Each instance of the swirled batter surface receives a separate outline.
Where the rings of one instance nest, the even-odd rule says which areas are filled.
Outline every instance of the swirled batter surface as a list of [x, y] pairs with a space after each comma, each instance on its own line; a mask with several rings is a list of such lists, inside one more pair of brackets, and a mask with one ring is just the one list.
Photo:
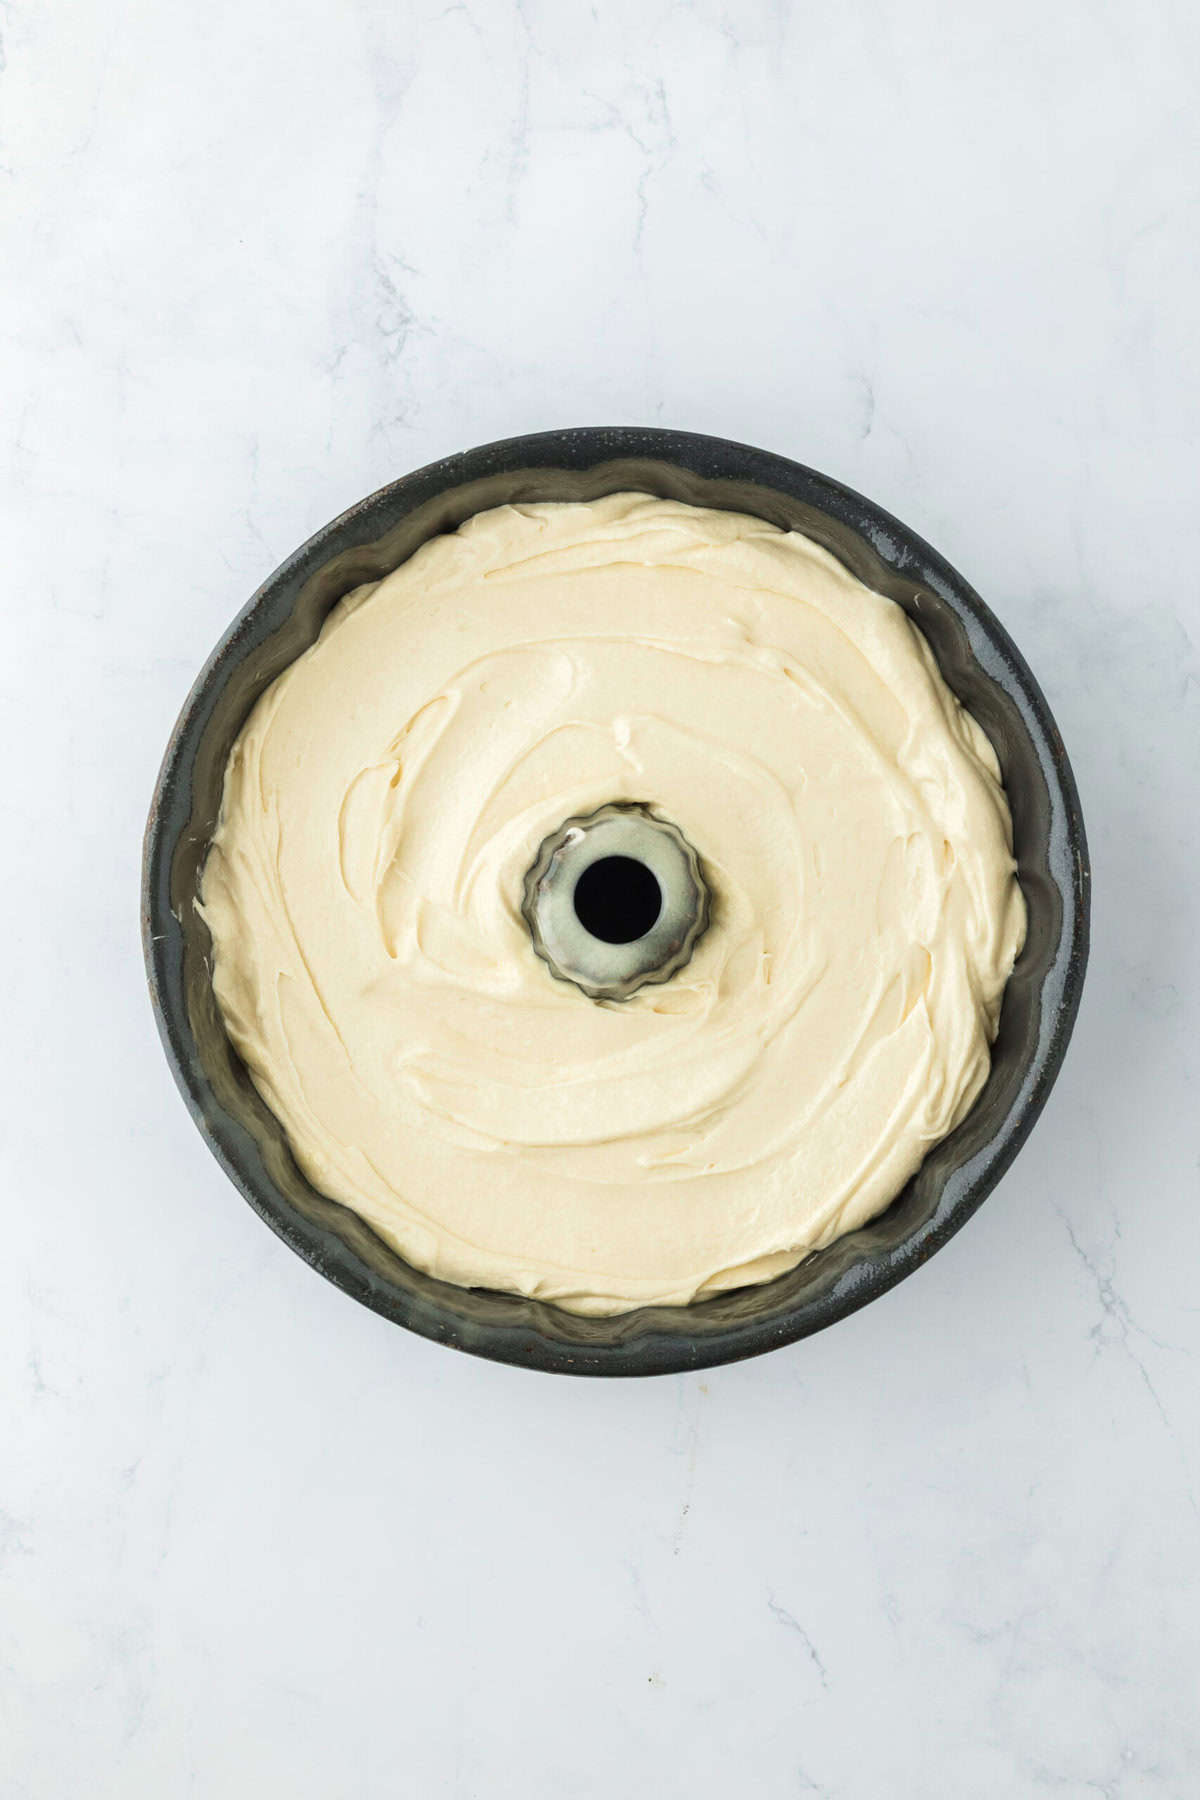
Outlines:
[[[520, 1291], [599, 1315], [767, 1279], [881, 1210], [971, 1105], [985, 1080], [1001, 995], [1024, 935], [1025, 914], [1010, 847], [1011, 821], [990, 742], [945, 686], [927, 646], [897, 605], [867, 589], [813, 542], [751, 518], [626, 493], [592, 503], [510, 506], [479, 515], [335, 608], [315, 645], [278, 678], [255, 707], [232, 753], [201, 903], [214, 943], [214, 988], [231, 1036], [313, 1184], [355, 1210], [410, 1262], [454, 1283]], [[597, 1003], [554, 977], [534, 954], [520, 909], [523, 879], [543, 839], [566, 819], [620, 798], [652, 803], [698, 848], [714, 894], [713, 920], [683, 972], [622, 1002]]]

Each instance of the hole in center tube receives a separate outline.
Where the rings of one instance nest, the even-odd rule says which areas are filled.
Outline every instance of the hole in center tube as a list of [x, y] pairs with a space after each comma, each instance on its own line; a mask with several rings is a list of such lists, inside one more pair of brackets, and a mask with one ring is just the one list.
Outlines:
[[648, 867], [635, 859], [619, 855], [600, 858], [585, 869], [576, 882], [572, 899], [576, 915], [585, 930], [600, 941], [611, 944], [627, 944], [645, 936], [656, 923], [662, 909], [662, 893], [657, 879]]

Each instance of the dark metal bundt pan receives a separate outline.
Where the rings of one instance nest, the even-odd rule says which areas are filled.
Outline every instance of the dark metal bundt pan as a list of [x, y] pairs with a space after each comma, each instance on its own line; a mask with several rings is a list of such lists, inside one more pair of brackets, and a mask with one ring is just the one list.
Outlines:
[[[1067, 756], [1045, 699], [1004, 629], [967, 584], [922, 540], [872, 503], [812, 470], [751, 447], [669, 430], [584, 428], [518, 438], [471, 450], [397, 480], [326, 526], [269, 578], [229, 630], [200, 674], [173, 732], [154, 794], [145, 843], [142, 916], [151, 995], [164, 1045], [185, 1100], [220, 1164], [253, 1207], [292, 1248], [351, 1296], [423, 1336], [503, 1362], [580, 1375], [646, 1375], [724, 1363], [792, 1342], [853, 1312], [919, 1266], [968, 1219], [1011, 1164], [1041, 1110], [1061, 1064], [1077, 1010], [1087, 958], [1090, 873], [1082, 817]], [[408, 1266], [355, 1215], [310, 1187], [226, 1036], [209, 981], [209, 935], [194, 909], [198, 880], [218, 811], [225, 763], [235, 736], [259, 694], [313, 640], [332, 605], [351, 588], [389, 573], [430, 537], [505, 501], [592, 499], [624, 489], [757, 515], [815, 538], [872, 588], [899, 601], [924, 633], [951, 688], [985, 728], [998, 753], [1011, 804], [1020, 877], [1028, 908], [1028, 936], [1005, 995], [990, 1077], [968, 1119], [937, 1147], [886, 1213], [774, 1280], [680, 1308], [652, 1306], [610, 1319], [582, 1319], [544, 1302], [444, 1284]]]

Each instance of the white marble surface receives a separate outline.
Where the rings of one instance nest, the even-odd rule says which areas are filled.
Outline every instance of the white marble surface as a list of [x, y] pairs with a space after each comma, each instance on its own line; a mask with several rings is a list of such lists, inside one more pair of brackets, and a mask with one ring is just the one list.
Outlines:
[[[0, 10], [0, 484], [4, 505], [3, 1251], [0, 1255], [0, 1795], [30, 1797], [288, 1796], [288, 1800], [634, 1795], [1175, 1799], [1200, 1792], [1196, 1614], [1200, 1605], [1197, 808], [1199, 166], [1195, 98], [1200, 32], [1189, 0], [790, 5], [784, 0], [460, 0], [223, 0], [11, 1]], [[977, 1219], [915, 1279], [815, 1341], [704, 1377], [593, 1385], [494, 1368], [408, 1338], [317, 1279], [260, 1225], [214, 1165], [175, 1094], [144, 999], [136, 905], [140, 831], [162, 745], [195, 670], [247, 593], [302, 537], [384, 480], [454, 448], [531, 428], [662, 421], [762, 443], [861, 487], [934, 540], [989, 598], [1034, 664], [1069, 741], [1090, 827], [1096, 881], [1092, 971], [1068, 1065], [1032, 1142]]]

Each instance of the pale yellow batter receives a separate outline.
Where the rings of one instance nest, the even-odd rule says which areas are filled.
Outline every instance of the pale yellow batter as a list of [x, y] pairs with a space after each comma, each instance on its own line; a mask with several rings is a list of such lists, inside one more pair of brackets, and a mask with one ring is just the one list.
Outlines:
[[[866, 589], [814, 543], [751, 518], [626, 493], [590, 503], [499, 508], [428, 544], [392, 575], [340, 603], [316, 643], [263, 694], [233, 750], [201, 902], [214, 942], [214, 988], [231, 1036], [314, 1185], [356, 1210], [409, 1261], [451, 1282], [520, 1291], [597, 1315], [765, 1280], [880, 1211], [972, 1104], [985, 1079], [1002, 991], [1024, 936], [1025, 914], [1010, 848], [1010, 818], [990, 743], [948, 691], [925, 644], [896, 604]], [[713, 920], [684, 971], [623, 1001], [593, 1002], [535, 957], [520, 909], [523, 879], [542, 841], [566, 820], [621, 798], [651, 803], [697, 847], [713, 892]]]

